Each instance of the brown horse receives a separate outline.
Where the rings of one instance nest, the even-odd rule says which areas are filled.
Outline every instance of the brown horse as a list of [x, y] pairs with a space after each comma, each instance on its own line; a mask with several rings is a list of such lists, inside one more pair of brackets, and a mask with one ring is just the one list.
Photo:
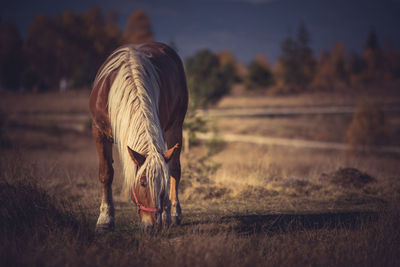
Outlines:
[[[132, 200], [136, 202], [142, 229], [148, 229], [156, 225], [169, 225], [171, 218], [174, 223], [179, 224], [182, 217], [178, 195], [178, 187], [181, 175], [180, 156], [182, 140], [182, 127], [188, 104], [188, 95], [184, 71], [181, 60], [174, 50], [161, 43], [146, 43], [148, 44], [123, 46], [112, 53], [100, 68], [96, 77], [90, 97], [90, 110], [92, 118], [92, 131], [99, 158], [99, 179], [102, 186], [102, 196], [99, 216], [96, 227], [97, 231], [114, 230], [114, 209], [112, 193], [113, 170], [112, 143], [117, 143], [123, 166], [125, 182], [124, 188], [130, 192]], [[167, 146], [172, 148], [166, 151]]]

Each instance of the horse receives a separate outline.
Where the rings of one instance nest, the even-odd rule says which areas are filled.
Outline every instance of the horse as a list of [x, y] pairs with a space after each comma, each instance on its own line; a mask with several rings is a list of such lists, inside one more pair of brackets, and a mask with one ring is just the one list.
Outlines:
[[130, 192], [131, 198], [136, 204], [142, 230], [159, 229], [161, 225], [180, 224], [182, 216], [178, 193], [178, 188], [181, 176], [181, 169], [180, 158], [182, 139], [182, 128], [188, 105], [188, 93], [183, 65], [181, 60], [175, 51], [166, 45], [161, 43], [152, 42], [138, 45], [133, 44], [125, 45], [115, 50], [106, 60], [99, 69], [95, 79], [89, 99], [89, 105], [92, 121], [92, 134], [97, 149], [99, 162], [99, 179], [102, 189], [100, 212], [96, 226], [96, 232], [113, 231], [115, 212], [112, 193], [112, 185], [114, 173], [112, 151], [112, 145], [117, 144], [120, 158], [123, 166], [124, 190]]

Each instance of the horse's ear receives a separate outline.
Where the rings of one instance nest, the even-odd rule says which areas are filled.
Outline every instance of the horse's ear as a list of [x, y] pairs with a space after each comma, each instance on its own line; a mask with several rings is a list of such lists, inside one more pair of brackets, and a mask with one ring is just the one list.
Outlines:
[[177, 148], [179, 148], [179, 143], [177, 143], [177, 144], [168, 150], [164, 152], [164, 155], [163, 155], [166, 162], [168, 163], [169, 161], [172, 157]]
[[128, 148], [127, 146], [130, 155], [132, 159], [138, 167], [142, 166], [144, 164], [146, 157], [139, 153], [133, 150], [128, 146]]

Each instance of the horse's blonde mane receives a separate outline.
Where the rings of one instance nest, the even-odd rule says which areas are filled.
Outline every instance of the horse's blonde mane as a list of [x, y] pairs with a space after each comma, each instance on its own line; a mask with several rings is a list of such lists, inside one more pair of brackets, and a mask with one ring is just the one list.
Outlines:
[[[148, 184], [152, 197], [155, 197], [157, 206], [160, 201], [160, 195], [163, 191], [167, 197], [169, 190], [169, 177], [168, 170], [162, 155], [165, 149], [165, 145], [158, 116], [158, 106], [160, 93], [159, 78], [156, 69], [146, 55], [138, 50], [133, 46], [126, 46], [115, 51], [107, 61], [102, 70], [96, 78], [95, 83], [100, 82], [102, 78], [114, 71], [119, 71], [110, 89], [108, 97], [108, 110], [110, 118], [114, 142], [118, 144], [119, 151], [123, 166], [125, 181], [125, 189], [130, 190], [136, 185], [143, 172], [145, 172]], [[143, 166], [137, 171], [136, 166], [130, 156], [128, 150], [128, 146], [135, 151], [147, 157]]]

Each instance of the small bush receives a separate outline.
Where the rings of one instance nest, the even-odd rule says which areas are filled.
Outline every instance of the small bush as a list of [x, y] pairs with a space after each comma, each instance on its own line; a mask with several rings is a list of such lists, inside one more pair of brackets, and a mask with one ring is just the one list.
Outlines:
[[361, 149], [365, 150], [372, 146], [384, 144], [388, 136], [387, 132], [387, 127], [385, 121], [385, 117], [382, 108], [378, 105], [369, 102], [365, 102], [358, 105], [354, 114], [353, 119], [350, 125], [347, 130], [346, 135], [346, 141], [350, 150], [357, 150]]
[[229, 93], [232, 80], [233, 80], [233, 69], [230, 67], [223, 67], [215, 54], [208, 50], [201, 50], [193, 56], [186, 59], [185, 64], [188, 86], [190, 94], [190, 98], [196, 107], [201, 107], [205, 108], [216, 103], [225, 95]]
[[327, 175], [329, 181], [334, 184], [337, 185], [341, 186], [345, 188], [351, 187], [360, 188], [364, 187], [367, 184], [372, 182], [376, 182], [375, 178], [354, 168], [341, 168], [339, 170]]
[[213, 134], [212, 138], [206, 142], [207, 151], [206, 156], [207, 157], [213, 156], [223, 150], [226, 145], [226, 142], [222, 139], [220, 138], [218, 133], [218, 129], [217, 125], [214, 124], [210, 127]]
[[194, 105], [190, 102], [183, 126], [184, 131], [188, 132], [187, 133], [188, 142], [185, 142], [189, 147], [184, 147], [184, 149], [188, 150], [191, 146], [196, 145], [198, 141], [196, 137], [196, 133], [199, 132], [203, 133], [208, 131], [207, 121], [197, 113]]
[[250, 64], [250, 65], [248, 69], [248, 73], [246, 77], [245, 82], [246, 87], [248, 90], [263, 89], [273, 84], [273, 75], [272, 73], [267, 67], [260, 63], [255, 60]]

